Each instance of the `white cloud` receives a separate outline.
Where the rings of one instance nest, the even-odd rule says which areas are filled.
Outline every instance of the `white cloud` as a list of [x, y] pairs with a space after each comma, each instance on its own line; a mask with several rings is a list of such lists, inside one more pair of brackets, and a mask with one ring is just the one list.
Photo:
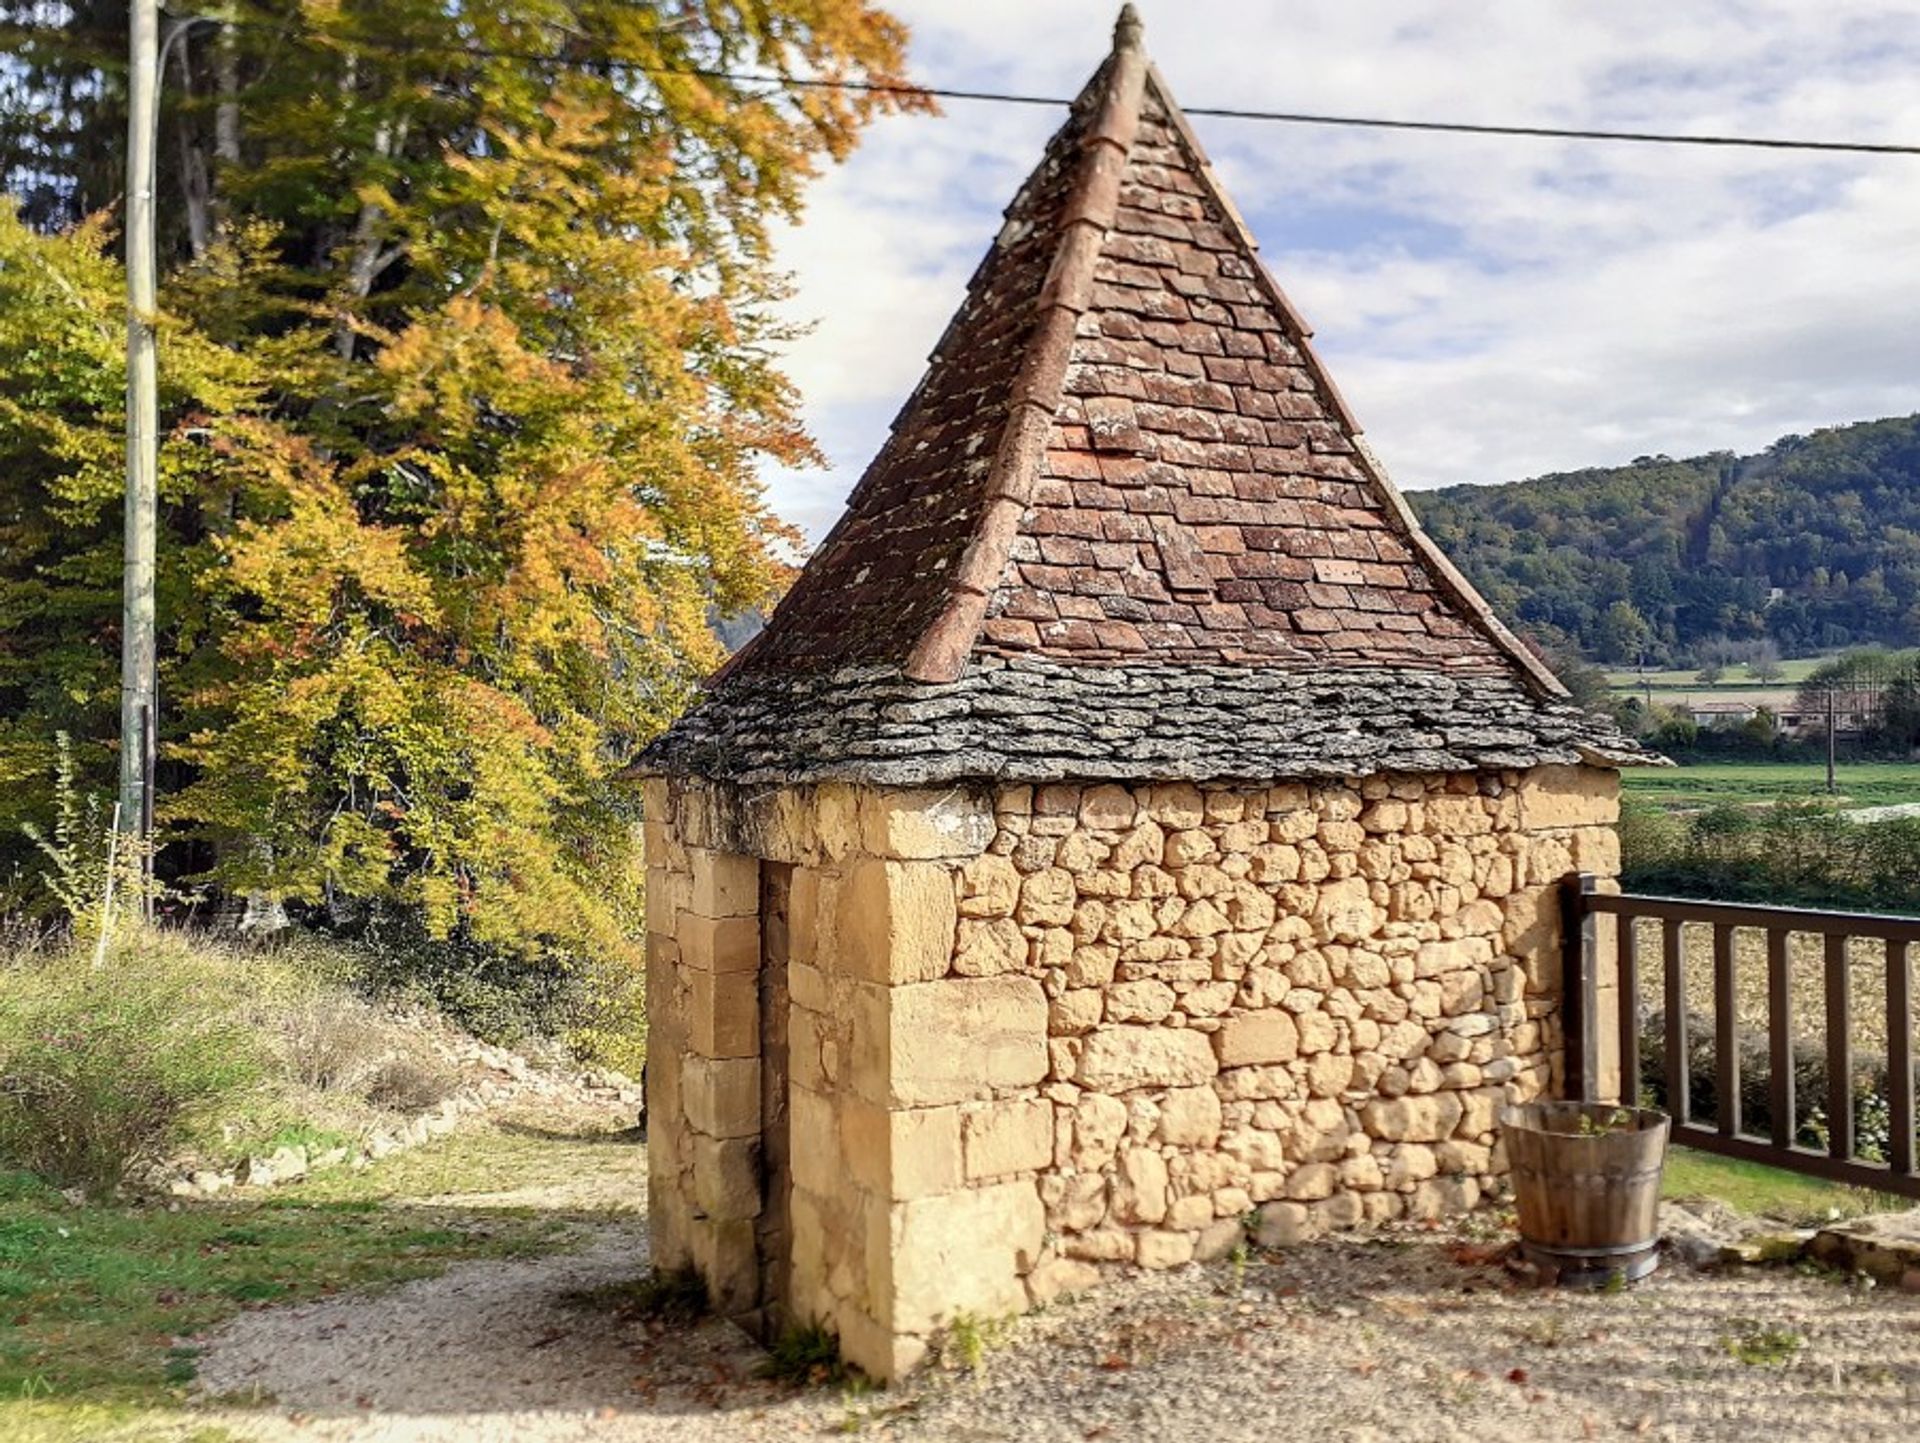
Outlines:
[[[1758, 447], [1780, 433], [1919, 408], [1920, 160], [1394, 134], [1197, 119], [1195, 124], [1378, 449], [1404, 485], [1496, 480], [1665, 452]], [[1146, 1], [1148, 45], [1183, 104], [1468, 120], [1900, 140], [1920, 138], [1920, 31], [1908, 7], [1794, 0], [1616, 0], [1603, 6], [1515, 0]], [[775, 504], [817, 536], [827, 527], [914, 381], [1012, 195], [1060, 114], [952, 101], [944, 118], [883, 121], [849, 163], [816, 187], [806, 224], [782, 237], [781, 254], [799, 286], [788, 313], [817, 325], [789, 356], [832, 472], [770, 475]], [[929, 83], [1071, 95], [1102, 57], [1115, 6], [1108, 0], [895, 0], [915, 30], [914, 73]]]

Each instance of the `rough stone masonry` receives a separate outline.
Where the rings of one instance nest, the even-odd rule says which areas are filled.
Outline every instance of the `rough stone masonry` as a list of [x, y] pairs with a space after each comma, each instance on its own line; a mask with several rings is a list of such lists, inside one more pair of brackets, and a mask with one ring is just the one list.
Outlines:
[[1166, 1267], [1229, 1252], [1253, 1226], [1266, 1242], [1294, 1243], [1327, 1229], [1470, 1208], [1500, 1167], [1494, 1112], [1549, 1088], [1556, 1057], [1557, 884], [1570, 870], [1615, 871], [1616, 775], [1595, 768], [1548, 766], [1525, 771], [1243, 787], [1067, 785], [926, 793], [830, 786], [742, 795], [730, 787], [656, 782], [649, 787], [654, 1191], [657, 1260], [699, 1265], [724, 1309], [746, 1312], [760, 1291], [753, 1221], [761, 1214], [757, 856], [793, 866], [788, 1050], [793, 1222], [788, 1311], [832, 1326], [849, 1357], [882, 1376], [912, 1367], [937, 1329], [963, 1315], [997, 1317], [1093, 1284], [1104, 1267]]

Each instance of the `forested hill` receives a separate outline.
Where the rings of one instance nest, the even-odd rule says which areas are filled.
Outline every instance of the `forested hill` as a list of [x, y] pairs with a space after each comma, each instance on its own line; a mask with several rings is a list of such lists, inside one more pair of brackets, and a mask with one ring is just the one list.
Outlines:
[[1553, 475], [1502, 485], [1466, 485], [1408, 495], [1428, 530], [1503, 615], [1552, 642], [1563, 631], [1590, 657], [1609, 662], [1688, 661], [1695, 650], [1718, 641], [1772, 640], [1787, 655], [1858, 644], [1920, 644], [1920, 414], [1785, 437], [1755, 457], [1721, 453], [1681, 461], [1646, 456], [1626, 466]]

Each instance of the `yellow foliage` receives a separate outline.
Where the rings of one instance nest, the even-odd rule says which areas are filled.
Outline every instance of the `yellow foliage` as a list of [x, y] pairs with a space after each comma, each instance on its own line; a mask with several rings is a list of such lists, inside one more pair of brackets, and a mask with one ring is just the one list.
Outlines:
[[[677, 712], [721, 655], [710, 620], [773, 599], [793, 533], [768, 511], [757, 468], [816, 459], [773, 358], [782, 281], [768, 266], [767, 222], [797, 213], [806, 179], [900, 96], [745, 85], [668, 68], [894, 81], [905, 31], [865, 0], [776, 0], [747, 7], [462, 5], [400, 0], [374, 13], [325, 2], [296, 7], [271, 36], [235, 31], [245, 164], [216, 167], [219, 232], [205, 253], [171, 268], [163, 287], [163, 722], [171, 835], [197, 837], [219, 887], [314, 903], [344, 895], [417, 907], [429, 932], [534, 954], [569, 953], [632, 970], [639, 915], [631, 797], [615, 774]], [[99, 773], [110, 767], [120, 451], [119, 283], [104, 222], [47, 238], [0, 214], [0, 617], [25, 623], [34, 644], [0, 657], [0, 780], [45, 765], [43, 738], [64, 725]], [[575, 32], [622, 66], [578, 64]], [[416, 51], [367, 43], [402, 34]]]

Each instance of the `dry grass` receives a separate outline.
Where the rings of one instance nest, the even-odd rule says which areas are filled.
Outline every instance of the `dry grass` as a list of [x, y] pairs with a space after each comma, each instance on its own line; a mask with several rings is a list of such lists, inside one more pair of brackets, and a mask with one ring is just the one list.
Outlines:
[[[0, 1069], [10, 1086], [0, 1093], [0, 1166], [32, 1166], [61, 1183], [110, 1193], [127, 1178], [153, 1180], [171, 1163], [224, 1167], [248, 1155], [295, 1144], [326, 1152], [437, 1105], [462, 1082], [439, 1025], [427, 1017], [406, 1017], [354, 994], [349, 971], [335, 952], [313, 943], [253, 947], [230, 937], [174, 930], [135, 930], [115, 939], [104, 967], [68, 943], [0, 934]], [[7, 1107], [8, 1096], [31, 1099], [31, 1107]]]
[[[1885, 1054], [1887, 1039], [1887, 948], [1879, 939], [1851, 938], [1847, 950], [1851, 991], [1852, 1041], [1856, 1050]], [[1789, 990], [1794, 1038], [1817, 1043], [1825, 1038], [1827, 1011], [1824, 937], [1795, 933], [1788, 940]], [[1733, 931], [1735, 1013], [1741, 1028], [1765, 1032], [1770, 1023], [1766, 933], [1749, 927]], [[1687, 1006], [1691, 1012], [1711, 1018], [1715, 1001], [1712, 928], [1702, 923], [1682, 926], [1682, 954]], [[1667, 1009], [1660, 923], [1654, 919], [1636, 919], [1640, 1003], [1647, 1014]], [[1610, 962], [1602, 952], [1602, 981], [1612, 981]]]

